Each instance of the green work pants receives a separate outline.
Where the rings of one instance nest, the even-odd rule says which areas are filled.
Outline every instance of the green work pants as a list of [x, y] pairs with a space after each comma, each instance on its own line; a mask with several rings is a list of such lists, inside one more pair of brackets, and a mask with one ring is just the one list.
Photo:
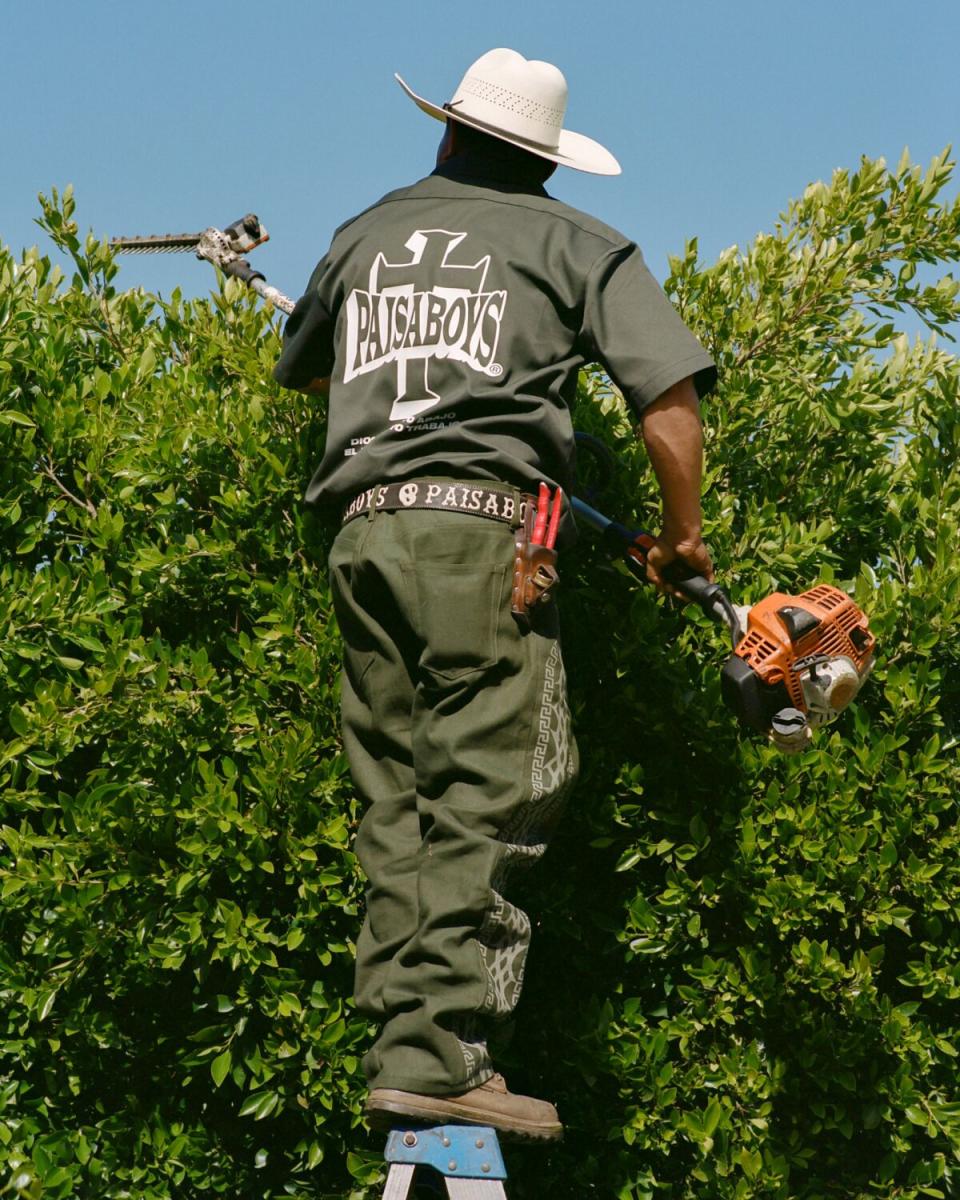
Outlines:
[[510, 866], [539, 859], [577, 773], [577, 752], [571, 732], [555, 605], [546, 606], [533, 628], [523, 629], [510, 612], [514, 533], [508, 525], [466, 513], [400, 510], [358, 517], [339, 532], [330, 553], [331, 583], [344, 645], [342, 731], [356, 790], [366, 804], [355, 847], [369, 882], [365, 920], [358, 940], [355, 997], [359, 1008], [382, 1023], [380, 1036], [363, 1061], [369, 1085], [437, 1095], [452, 1094], [477, 1086], [493, 1073], [485, 1038], [489, 1022], [509, 1016], [519, 997], [530, 934], [530, 919], [504, 896]]

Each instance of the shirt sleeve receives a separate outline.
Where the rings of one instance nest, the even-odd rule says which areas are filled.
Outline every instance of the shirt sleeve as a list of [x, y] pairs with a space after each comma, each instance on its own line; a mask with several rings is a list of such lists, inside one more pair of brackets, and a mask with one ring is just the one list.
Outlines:
[[328, 264], [325, 259], [318, 264], [311, 277], [305, 293], [298, 301], [284, 328], [282, 353], [273, 371], [273, 378], [284, 387], [295, 389], [304, 387], [314, 380], [328, 377], [333, 369], [334, 357], [334, 330], [335, 322], [320, 296], [320, 286]]
[[581, 334], [584, 356], [601, 363], [637, 414], [680, 380], [692, 375], [700, 399], [712, 391], [717, 379], [716, 365], [681, 318], [649, 270], [637, 245], [629, 242], [604, 254], [594, 265], [588, 277]]

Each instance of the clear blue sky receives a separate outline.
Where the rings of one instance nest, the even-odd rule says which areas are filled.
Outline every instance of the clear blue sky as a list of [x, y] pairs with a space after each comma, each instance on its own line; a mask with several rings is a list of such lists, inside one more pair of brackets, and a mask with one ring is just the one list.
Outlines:
[[[960, 0], [673, 0], [594, 0], [481, 0], [472, 4], [364, 2], [209, 0], [122, 3], [118, 0], [7, 0], [2, 6], [0, 92], [0, 239], [15, 251], [38, 240], [36, 192], [73, 182], [81, 225], [102, 236], [195, 230], [256, 211], [273, 236], [252, 258], [273, 284], [298, 296], [336, 225], [387, 191], [428, 173], [442, 128], [407, 101], [392, 77], [398, 70], [418, 93], [441, 103], [450, 97], [469, 62], [500, 44], [559, 64], [570, 84], [567, 126], [606, 143], [624, 166], [615, 180], [560, 169], [547, 186], [552, 193], [618, 227], [638, 241], [658, 279], [666, 274], [667, 256], [696, 234], [707, 259], [771, 226], [790, 198], [838, 166], [855, 167], [862, 152], [895, 163], [905, 145], [921, 163], [960, 137]], [[119, 285], [202, 294], [213, 283], [209, 267], [185, 255], [123, 259]]]

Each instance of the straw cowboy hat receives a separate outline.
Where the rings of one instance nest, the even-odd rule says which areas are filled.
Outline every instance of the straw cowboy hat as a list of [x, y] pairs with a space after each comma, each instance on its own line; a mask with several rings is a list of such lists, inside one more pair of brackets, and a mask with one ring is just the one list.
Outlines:
[[549, 160], [578, 170], [604, 175], [617, 175], [622, 170], [613, 155], [597, 142], [585, 136], [562, 128], [568, 93], [565, 77], [557, 67], [544, 61], [528, 60], [512, 49], [500, 48], [487, 52], [469, 67], [452, 99], [444, 106], [435, 105], [417, 95], [399, 75], [395, 76], [403, 89], [422, 111], [441, 121], [453, 119]]

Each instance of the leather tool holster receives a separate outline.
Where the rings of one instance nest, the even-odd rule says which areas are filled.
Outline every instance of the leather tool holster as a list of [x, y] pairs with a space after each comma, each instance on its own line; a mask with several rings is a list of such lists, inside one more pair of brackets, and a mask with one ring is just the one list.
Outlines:
[[534, 610], [552, 599], [552, 591], [560, 579], [556, 568], [557, 554], [555, 549], [533, 543], [531, 539], [535, 518], [535, 505], [527, 502], [523, 521], [516, 530], [514, 568], [511, 611], [522, 624], [529, 624]]

